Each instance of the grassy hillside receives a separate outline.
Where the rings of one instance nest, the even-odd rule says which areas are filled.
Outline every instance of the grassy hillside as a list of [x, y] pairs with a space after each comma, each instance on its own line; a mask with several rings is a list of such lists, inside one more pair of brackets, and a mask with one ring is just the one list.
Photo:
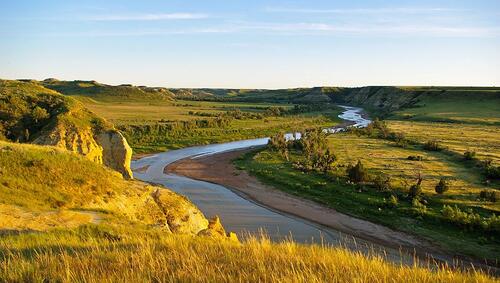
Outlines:
[[[125, 181], [119, 173], [105, 167], [80, 156], [54, 147], [0, 142], [0, 210], [2, 214], [0, 221], [0, 230], [27, 231], [52, 229], [58, 227], [74, 226], [108, 220], [124, 219], [131, 223], [143, 218], [146, 223], [153, 223], [156, 217], [153, 203], [147, 204], [146, 199], [154, 188], [139, 182]], [[143, 212], [149, 208], [150, 214]], [[117, 209], [121, 205], [123, 209]]]
[[0, 80], [0, 138], [7, 139], [13, 141], [30, 142], [38, 138], [43, 130], [49, 130], [57, 125], [66, 126], [69, 128], [96, 128], [105, 129], [113, 127], [105, 121], [89, 111], [80, 103], [74, 100], [42, 86], [35, 82], [27, 82]]
[[173, 95], [168, 89], [140, 86], [124, 85], [114, 86], [103, 84], [93, 81], [61, 81], [53, 79], [48, 79], [38, 83], [45, 87], [56, 91], [65, 95], [76, 96], [81, 96], [100, 101], [106, 101], [129, 100], [137, 101], [150, 100], [163, 101], [172, 99]]

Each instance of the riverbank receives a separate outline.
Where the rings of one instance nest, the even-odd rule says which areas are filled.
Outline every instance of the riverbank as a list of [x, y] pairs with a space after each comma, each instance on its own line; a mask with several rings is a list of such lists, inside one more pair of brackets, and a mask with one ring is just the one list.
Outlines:
[[177, 161], [165, 167], [165, 173], [172, 173], [203, 181], [219, 184], [231, 189], [242, 197], [272, 209], [304, 219], [381, 245], [397, 249], [402, 248], [425, 257], [429, 255], [445, 260], [452, 260], [451, 256], [436, 246], [426, 241], [404, 233], [341, 213], [333, 209], [325, 207], [314, 202], [297, 197], [267, 186], [246, 172], [238, 170], [232, 165], [232, 160], [253, 149], [244, 149], [206, 156], [194, 159], [188, 158]]

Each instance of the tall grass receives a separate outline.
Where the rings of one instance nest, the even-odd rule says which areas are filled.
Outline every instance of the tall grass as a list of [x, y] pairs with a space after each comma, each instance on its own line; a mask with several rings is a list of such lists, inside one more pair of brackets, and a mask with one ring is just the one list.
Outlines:
[[242, 244], [225, 241], [216, 241], [207, 238], [165, 235], [152, 232], [137, 232], [118, 235], [86, 227], [85, 232], [57, 231], [49, 233], [0, 237], [0, 281], [49, 282], [141, 282], [147, 281], [179, 282], [494, 282], [492, 278], [482, 273], [473, 271], [467, 272], [453, 271], [445, 267], [440, 267], [433, 270], [414, 266], [401, 266], [390, 264], [376, 256], [369, 257], [340, 248], [328, 247], [316, 245], [302, 245], [291, 242], [272, 243], [268, 240], [252, 238]]

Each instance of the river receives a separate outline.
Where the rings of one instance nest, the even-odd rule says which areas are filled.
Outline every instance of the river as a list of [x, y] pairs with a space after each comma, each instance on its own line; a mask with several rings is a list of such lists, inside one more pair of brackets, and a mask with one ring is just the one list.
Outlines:
[[[187, 158], [195, 158], [233, 150], [266, 145], [269, 138], [259, 138], [225, 143], [191, 147], [165, 152], [142, 158], [132, 162], [132, 169], [148, 168], [144, 171], [135, 171], [134, 176], [140, 180], [164, 185], [174, 191], [189, 198], [208, 218], [218, 215], [227, 231], [235, 231], [239, 236], [260, 235], [264, 232], [271, 240], [276, 241], [290, 238], [297, 242], [306, 243], [320, 243], [345, 246], [357, 250], [382, 250], [386, 252], [387, 248], [376, 245], [350, 235], [343, 234], [339, 232], [290, 215], [284, 214], [245, 199], [224, 186], [197, 180], [173, 174], [164, 174], [164, 168], [168, 165], [179, 160]], [[342, 119], [357, 127], [363, 127], [372, 122], [361, 115], [363, 110], [357, 107], [341, 106], [345, 110], [338, 116]], [[338, 132], [339, 128], [324, 129], [331, 133]], [[394, 255], [400, 255], [399, 251], [394, 251]]]

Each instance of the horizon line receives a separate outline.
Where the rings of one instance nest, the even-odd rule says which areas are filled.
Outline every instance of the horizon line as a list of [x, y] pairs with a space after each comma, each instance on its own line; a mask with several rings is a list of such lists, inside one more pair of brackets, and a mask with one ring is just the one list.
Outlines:
[[53, 78], [49, 77], [50, 78], [40, 79], [24, 78], [8, 79], [0, 78], [0, 80], [32, 81], [41, 82], [49, 80], [52, 80], [64, 82], [93, 82], [105, 85], [114, 86], [125, 86], [158, 88], [175, 89], [216, 89], [239, 90], [275, 90], [298, 89], [329, 88], [327, 87], [336, 88], [354, 88], [377, 87], [387, 87], [406, 88], [410, 87], [419, 88], [427, 88], [438, 87], [442, 88], [446, 87], [455, 88], [500, 88], [500, 86], [494, 85], [460, 85], [448, 84], [436, 85], [438, 84], [427, 85], [385, 84], [376, 84], [356, 85], [358, 86], [350, 85], [349, 86], [343, 85], [327, 85], [305, 86], [283, 87], [272, 88], [248, 87], [183, 87], [176, 87], [156, 85], [125, 83], [112, 83], [102, 82], [92, 79], [88, 80], [84, 79], [77, 79], [69, 80]]

